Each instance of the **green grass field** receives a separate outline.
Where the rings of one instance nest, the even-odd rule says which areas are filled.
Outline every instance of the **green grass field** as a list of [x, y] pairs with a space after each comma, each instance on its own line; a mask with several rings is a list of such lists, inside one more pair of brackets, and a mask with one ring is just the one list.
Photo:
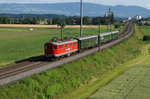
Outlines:
[[45, 21], [40, 21], [39, 24], [43, 25], [48, 23]]
[[[11, 64], [19, 60], [20, 60], [36, 56], [43, 55], [44, 53], [44, 43], [49, 41], [52, 37], [56, 37], [60, 38], [60, 29], [56, 29], [40, 28], [36, 28], [36, 30], [34, 31], [28, 31], [28, 28], [0, 28], [0, 66], [2, 66], [6, 65]], [[78, 29], [63, 29], [63, 36], [66, 37], [76, 37], [80, 35], [80, 30]], [[98, 33], [98, 28], [92, 28], [88, 29], [83, 29], [83, 35], [89, 35]], [[103, 27], [101, 30], [101, 32], [106, 32], [106, 27]]]
[[143, 32], [143, 35], [150, 35], [150, 27], [148, 26], [144, 26], [146, 27], [139, 27], [139, 28], [142, 34]]
[[[31, 77], [29, 77], [14, 84], [0, 88], [0, 94], [1, 98], [6, 98], [4, 99], [10, 98], [21, 99], [19, 98], [26, 99], [30, 99], [35, 98], [42, 99], [40, 98], [53, 99], [58, 99], [62, 98], [69, 99], [73, 98], [74, 99], [83, 99], [83, 97], [79, 96], [85, 95], [84, 98], [92, 94], [98, 88], [93, 88], [89, 87], [89, 89], [85, 89], [86, 95], [82, 92], [82, 87], [86, 86], [90, 84], [96, 80], [96, 81], [102, 78], [104, 74], [105, 74], [110, 71], [114, 68], [118, 66], [118, 68], [122, 64], [134, 58], [138, 55], [140, 54], [140, 52], [141, 40], [138, 40], [137, 36], [135, 34], [133, 37], [122, 43], [116, 46], [109, 49], [104, 50], [100, 53], [96, 53], [87, 57], [80, 59], [64, 65], [61, 67], [48, 71], [44, 71], [43, 73], [35, 75]], [[46, 37], [43, 37], [44, 41], [45, 40], [44, 38]], [[81, 90], [77, 90], [80, 89], [81, 87]], [[119, 71], [118, 76], [120, 72]], [[29, 41], [31, 40], [30, 38]], [[89, 91], [91, 92], [86, 92]]]

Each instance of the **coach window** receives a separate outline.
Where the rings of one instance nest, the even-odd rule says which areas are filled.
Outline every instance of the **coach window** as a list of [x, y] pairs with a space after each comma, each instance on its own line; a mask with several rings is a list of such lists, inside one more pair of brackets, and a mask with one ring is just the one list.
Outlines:
[[74, 47], [76, 45], [74, 42]]
[[63, 48], [63, 45], [60, 47]]
[[67, 43], [66, 46], [67, 47], [68, 47]]
[[70, 44], [70, 48], [72, 45], [73, 44]]
[[54, 45], [54, 49], [57, 49], [57, 45]]

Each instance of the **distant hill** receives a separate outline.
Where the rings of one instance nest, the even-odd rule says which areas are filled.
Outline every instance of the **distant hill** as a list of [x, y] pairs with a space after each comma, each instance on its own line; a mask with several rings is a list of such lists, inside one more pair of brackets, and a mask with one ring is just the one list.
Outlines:
[[[18, 14], [56, 14], [70, 16], [79, 16], [80, 14], [80, 3], [75, 2], [73, 3], [64, 3], [46, 4], [0, 4], [0, 13]], [[84, 16], [103, 16], [107, 11], [108, 13], [108, 8], [111, 7], [115, 14], [115, 16], [120, 17], [128, 17], [138, 15], [142, 15], [144, 17], [148, 17], [146, 16], [150, 15], [150, 10], [147, 9], [142, 7], [134, 6], [122, 6], [124, 5], [110, 6], [97, 4], [91, 3], [85, 3], [83, 4], [84, 8]]]

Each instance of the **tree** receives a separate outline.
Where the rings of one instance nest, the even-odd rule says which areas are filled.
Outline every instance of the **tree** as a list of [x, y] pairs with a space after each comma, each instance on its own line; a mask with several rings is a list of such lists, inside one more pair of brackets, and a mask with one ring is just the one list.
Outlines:
[[149, 26], [150, 24], [147, 22], [144, 23], [145, 26]]
[[29, 18], [25, 18], [23, 21], [23, 24], [30, 24], [30, 19]]
[[75, 17], [68, 17], [65, 19], [66, 23], [66, 24], [71, 25], [77, 24], [75, 22]]
[[76, 25], [80, 25], [81, 23], [81, 18], [80, 17], [76, 17], [74, 18], [75, 20]]
[[111, 21], [112, 25], [114, 22], [114, 14], [113, 11], [110, 17]]
[[91, 21], [90, 17], [86, 16], [84, 17], [83, 18], [83, 24], [88, 25], [92, 24], [91, 23]]
[[56, 25], [61, 26], [63, 27], [61, 28], [64, 28], [66, 24], [65, 20], [64, 19], [60, 19], [59, 23]]
[[11, 23], [11, 19], [7, 17], [0, 17], [0, 23], [3, 24], [10, 24]]
[[23, 22], [23, 20], [21, 19], [19, 19], [19, 24], [22, 24]]
[[91, 21], [92, 24], [97, 25], [99, 24], [99, 20], [101, 20], [101, 17], [93, 17]]
[[38, 18], [37, 17], [33, 17], [32, 21], [29, 23], [34, 24], [38, 24]]
[[61, 20], [58, 16], [57, 18], [53, 18], [52, 20], [52, 24], [55, 25], [57, 24], [57, 26], [60, 22]]
[[49, 18], [47, 21], [48, 26], [49, 25], [51, 25], [51, 20]]

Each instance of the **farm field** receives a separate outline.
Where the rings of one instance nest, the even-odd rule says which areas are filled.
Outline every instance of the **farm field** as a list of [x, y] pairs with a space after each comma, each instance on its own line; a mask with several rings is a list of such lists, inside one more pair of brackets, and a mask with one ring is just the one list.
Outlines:
[[[37, 98], [42, 99], [40, 98], [51, 99], [80, 99], [84, 99], [90, 95], [97, 90], [98, 86], [97, 88], [91, 88], [91, 86], [87, 88], [87, 86], [91, 84], [96, 85], [96, 84], [92, 82], [96, 82], [100, 80], [106, 79], [108, 80], [104, 80], [110, 82], [110, 78], [115, 74], [112, 72], [114, 68], [117, 68], [117, 73], [115, 77], [128, 68], [124, 66], [122, 70], [121, 64], [122, 64], [134, 58], [140, 54], [140, 49], [142, 45], [141, 40], [138, 40], [136, 35], [134, 33], [133, 37], [132, 37], [120, 44], [111, 48], [102, 51], [94, 54], [63, 65], [61, 67], [50, 70], [45, 71], [40, 74], [37, 74], [32, 76], [13, 84], [0, 88], [0, 94], [1, 98], [6, 98], [4, 99], [10, 98], [21, 99], [19, 98], [26, 99], [30, 99]], [[85, 89], [84, 91], [81, 89]], [[104, 75], [107, 74], [107, 76]], [[89, 91], [91, 92], [86, 92]]]
[[150, 69], [150, 64], [146, 65], [148, 64], [139, 64], [141, 65], [137, 65], [123, 74], [119, 77], [106, 86], [100, 89], [100, 90], [90, 97], [88, 98], [91, 99], [149, 99], [150, 97], [150, 71], [149, 73]]
[[[28, 31], [28, 28], [0, 28], [0, 62], [0, 66], [8, 65], [9, 64], [14, 63], [19, 60], [26, 59], [32, 57], [39, 56], [44, 54], [44, 43], [49, 41], [52, 37], [56, 37], [60, 38], [60, 29], [56, 29], [42, 28], [34, 28], [37, 30], [33, 31]], [[75, 37], [79, 36], [80, 30], [78, 29], [63, 29], [63, 36], [66, 37]], [[83, 29], [83, 35], [89, 35], [98, 33], [98, 28], [86, 28], [88, 29]], [[101, 30], [101, 32], [106, 32], [106, 27], [103, 27]]]
[[[138, 57], [131, 61], [123, 65], [125, 65], [133, 68], [130, 69], [114, 80], [107, 85], [98, 90], [96, 93], [89, 97], [89, 99], [149, 99], [150, 97], [150, 71], [149, 73], [150, 69], [150, 42], [148, 41], [149, 42], [145, 42], [145, 44], [142, 49], [142, 54]], [[143, 35], [149, 35], [150, 28], [146, 27], [139, 27], [139, 28]]]
[[139, 28], [142, 34], [143, 33], [145, 35], [150, 35], [150, 26], [144, 26], [146, 27], [142, 26], [144, 27], [139, 27]]

